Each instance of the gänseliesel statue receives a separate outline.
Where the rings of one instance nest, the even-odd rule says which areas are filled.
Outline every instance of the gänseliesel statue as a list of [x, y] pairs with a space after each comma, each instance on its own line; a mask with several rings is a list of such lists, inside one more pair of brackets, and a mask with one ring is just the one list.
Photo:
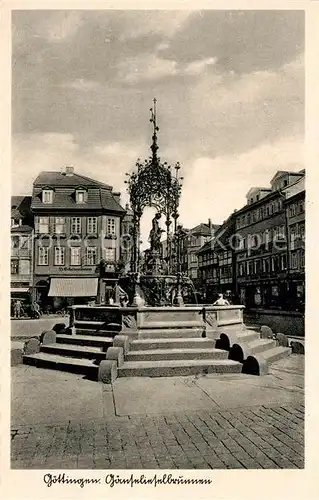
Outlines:
[[161, 217], [161, 213], [157, 213], [152, 220], [152, 228], [150, 232], [149, 238], [150, 246], [150, 251], [153, 252], [160, 252], [161, 250], [161, 241], [160, 243], [162, 233], [163, 231], [160, 227], [158, 222]]

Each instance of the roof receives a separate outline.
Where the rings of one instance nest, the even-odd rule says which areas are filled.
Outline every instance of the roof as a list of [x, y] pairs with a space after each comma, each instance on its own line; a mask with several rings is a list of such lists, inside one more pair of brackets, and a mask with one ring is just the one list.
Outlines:
[[11, 196], [11, 218], [25, 218], [30, 219], [31, 216], [32, 218], [31, 209], [31, 196], [25, 196], [22, 195], [18, 196]]
[[277, 172], [273, 177], [270, 182], [271, 185], [276, 179], [277, 179], [285, 175], [295, 176], [299, 176], [304, 175], [303, 171], [296, 172], [288, 171], [277, 171]]
[[53, 171], [42, 171], [35, 180], [33, 184], [35, 186], [48, 187], [67, 186], [71, 186], [73, 187], [78, 186], [87, 187], [91, 186], [102, 187], [102, 186], [110, 189], [113, 187], [106, 184], [87, 177], [85, 176], [73, 173], [72, 175], [66, 175], [65, 173]]
[[[42, 209], [47, 211], [52, 209], [59, 210], [67, 209], [82, 210], [105, 210], [122, 214], [126, 213], [116, 198], [120, 195], [112, 192], [112, 187], [100, 182], [78, 174], [66, 175], [60, 172], [41, 172], [34, 182], [33, 188], [32, 205], [32, 210], [37, 210]], [[54, 191], [53, 203], [48, 204], [42, 203], [42, 189], [46, 187], [51, 187]], [[82, 187], [86, 189], [87, 193], [87, 201], [84, 203], [76, 203], [75, 191], [77, 187]]]
[[252, 195], [254, 193], [258, 191], [262, 191], [269, 192], [272, 190], [270, 188], [260, 187], [254, 187], [250, 188], [246, 195], [248, 197]]
[[11, 233], [30, 233], [34, 230], [33, 229], [31, 226], [27, 225], [22, 225], [20, 226], [11, 228]]
[[216, 240], [223, 244], [227, 244], [227, 240], [229, 236], [229, 233], [233, 231], [235, 222], [235, 220], [232, 213], [223, 223], [222, 225], [215, 227], [217, 228], [213, 237], [208, 241], [196, 252], [197, 254], [205, 252], [205, 251], [213, 248], [215, 239]]
[[198, 225], [190, 230], [191, 233], [196, 235], [200, 235], [207, 236], [211, 235], [212, 231], [215, 232], [219, 227], [219, 225], [213, 224], [210, 227], [208, 224], [202, 223]]

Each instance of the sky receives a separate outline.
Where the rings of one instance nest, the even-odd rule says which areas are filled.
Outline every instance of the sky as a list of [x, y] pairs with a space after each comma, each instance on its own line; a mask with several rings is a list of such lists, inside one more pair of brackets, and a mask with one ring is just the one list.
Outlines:
[[[31, 194], [33, 180], [42, 169], [59, 171], [66, 165], [74, 165], [75, 171], [114, 186], [114, 190], [123, 192], [123, 205], [127, 200], [124, 181], [126, 172], [131, 172], [137, 159], [149, 157], [152, 132], [149, 109], [155, 96], [157, 104], [159, 157], [173, 165], [179, 160], [184, 179], [180, 210], [180, 221], [187, 229], [209, 219], [219, 225], [235, 210], [245, 205], [245, 195], [252, 186], [267, 186], [278, 170], [297, 171], [304, 167], [304, 13], [299, 11], [116, 11], [46, 10], [42, 11], [12, 11], [12, 194]], [[145, 241], [151, 215], [151, 210], [143, 220], [142, 232]]]

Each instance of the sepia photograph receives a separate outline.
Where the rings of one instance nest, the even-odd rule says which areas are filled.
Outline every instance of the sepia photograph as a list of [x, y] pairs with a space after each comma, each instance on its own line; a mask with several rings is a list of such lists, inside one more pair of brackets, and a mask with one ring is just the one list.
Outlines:
[[[11, 11], [11, 243], [10, 272], [11, 418], [10, 467], [16, 470], [44, 470], [43, 485], [81, 483], [72, 470], [104, 470], [105, 485], [123, 484], [119, 470], [136, 471], [130, 483], [154, 485], [210, 484], [207, 469], [305, 469], [304, 434], [305, 402], [305, 234], [306, 212], [305, 121], [305, 12], [301, 10], [52, 10], [28, 9]], [[144, 469], [157, 472], [140, 476]]]

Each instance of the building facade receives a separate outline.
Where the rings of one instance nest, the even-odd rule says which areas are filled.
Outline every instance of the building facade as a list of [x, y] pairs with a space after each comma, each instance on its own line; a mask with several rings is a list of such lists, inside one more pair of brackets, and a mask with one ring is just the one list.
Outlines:
[[216, 229], [214, 237], [207, 242], [197, 251], [199, 274], [199, 290], [205, 302], [210, 303], [216, 300], [218, 293], [230, 293], [234, 298], [236, 290], [236, 276], [235, 253], [231, 245], [231, 238], [234, 233], [235, 227], [235, 220], [232, 214], [221, 226]]
[[104, 301], [106, 291], [110, 289], [116, 276], [116, 265], [120, 258], [121, 219], [125, 212], [120, 203], [120, 195], [113, 192], [112, 187], [81, 175], [75, 174], [73, 167], [67, 167], [64, 172], [41, 172], [34, 182], [31, 207], [34, 215], [35, 238], [34, 243], [34, 284], [37, 299], [43, 308], [58, 309], [74, 303], [83, 303], [98, 296]]
[[196, 289], [199, 289], [200, 283], [198, 256], [197, 252], [206, 242], [210, 240], [219, 226], [212, 224], [210, 218], [207, 223], [202, 223], [189, 230], [181, 228], [178, 237], [178, 259], [180, 263], [182, 273], [191, 278]]
[[288, 266], [288, 278], [287, 276], [289, 300], [292, 309], [304, 312], [305, 302], [305, 179], [304, 177], [291, 187], [286, 189], [286, 195], [285, 204], [288, 232], [289, 255]]
[[247, 204], [235, 213], [236, 234], [234, 238], [233, 245], [235, 249], [237, 270], [237, 292], [242, 303], [251, 308], [255, 307], [270, 308], [293, 309], [289, 288], [289, 267], [290, 255], [288, 233], [289, 229], [285, 202], [287, 189], [292, 187], [304, 177], [304, 170], [298, 173], [283, 171], [279, 171], [271, 181], [271, 188], [252, 188], [247, 195]]
[[11, 199], [11, 295], [12, 303], [16, 298], [24, 302], [30, 303], [32, 298], [33, 270], [33, 218], [31, 210], [31, 196], [12, 196]]

